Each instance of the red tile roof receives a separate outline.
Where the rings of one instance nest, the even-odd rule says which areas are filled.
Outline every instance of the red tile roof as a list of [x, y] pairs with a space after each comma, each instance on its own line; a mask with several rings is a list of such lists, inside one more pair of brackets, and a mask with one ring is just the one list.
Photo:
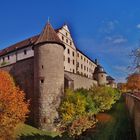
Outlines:
[[37, 40], [39, 36], [40, 35], [35, 35], [37, 36], [34, 36], [25, 40], [22, 41], [11, 46], [0, 51], [0, 56], [5, 55], [11, 52], [22, 48], [25, 47], [33, 45]]
[[41, 34], [34, 36], [22, 41], [15, 44], [0, 51], [0, 56], [6, 55], [7, 54], [13, 51], [26, 47], [35, 45], [40, 43], [49, 42], [54, 42], [60, 44], [64, 47], [64, 45], [60, 39], [59, 38], [56, 32], [58, 32], [54, 30], [50, 24], [51, 23], [47, 23], [44, 29]]
[[38, 39], [35, 43], [35, 45], [38, 44], [42, 43], [51, 42], [61, 44], [64, 46], [64, 45], [60, 39], [59, 38], [56, 32], [53, 28], [49, 22], [48, 22], [43, 30], [40, 35]]

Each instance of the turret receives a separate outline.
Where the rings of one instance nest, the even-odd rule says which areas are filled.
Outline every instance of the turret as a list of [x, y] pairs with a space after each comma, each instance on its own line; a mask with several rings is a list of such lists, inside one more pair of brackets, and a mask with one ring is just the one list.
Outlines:
[[34, 118], [35, 126], [43, 130], [47, 130], [51, 131], [55, 130], [55, 126], [54, 124], [55, 120], [57, 120], [59, 116], [57, 111], [64, 91], [64, 63], [63, 58], [64, 50], [65, 46], [64, 45], [61, 41], [52, 27], [50, 23], [47, 23], [35, 44], [34, 49], [34, 101], [35, 99], [34, 106]]
[[98, 64], [97, 67], [96, 66], [93, 76], [94, 74], [94, 79], [97, 80], [99, 86], [102, 86], [107, 84], [107, 75], [103, 68], [103, 67]]

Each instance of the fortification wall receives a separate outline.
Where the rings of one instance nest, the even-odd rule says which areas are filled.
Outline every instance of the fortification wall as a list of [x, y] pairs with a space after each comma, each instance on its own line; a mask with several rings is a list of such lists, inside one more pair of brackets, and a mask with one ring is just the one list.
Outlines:
[[74, 89], [83, 88], [89, 89], [93, 84], [97, 85], [97, 81], [90, 79], [80, 75], [72, 73], [65, 71], [65, 74], [71, 78], [73, 80], [74, 84]]
[[31, 124], [33, 123], [33, 100], [34, 84], [34, 63], [33, 59], [35, 58], [32, 57], [27, 59], [22, 60], [10, 65], [0, 68], [2, 70], [8, 71], [13, 77], [16, 82], [19, 86], [26, 94], [26, 99], [30, 99], [30, 107], [31, 113], [30, 111], [29, 119], [28, 119]]
[[138, 98], [130, 94], [126, 94], [125, 98], [126, 100], [126, 105], [128, 109], [130, 116], [134, 125], [136, 134], [137, 140], [140, 140], [140, 122], [139, 124], [140, 120], [140, 98]]

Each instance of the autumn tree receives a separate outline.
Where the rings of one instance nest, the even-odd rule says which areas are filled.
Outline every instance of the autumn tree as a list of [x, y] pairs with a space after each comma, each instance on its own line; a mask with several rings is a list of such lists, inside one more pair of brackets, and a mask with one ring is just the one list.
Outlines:
[[4, 71], [0, 70], [0, 139], [5, 139], [3, 140], [9, 139], [7, 140], [12, 139], [12, 136], [14, 129], [16, 126], [18, 124], [25, 121], [26, 115], [29, 112], [28, 107], [29, 103], [25, 101], [25, 99], [24, 92], [18, 88], [15, 84], [13, 79], [10, 75], [10, 74]]
[[140, 90], [140, 74], [138, 73], [133, 73], [135, 74], [131, 74], [127, 79], [127, 84], [126, 85], [128, 90], [132, 90], [132, 91], [136, 90]]

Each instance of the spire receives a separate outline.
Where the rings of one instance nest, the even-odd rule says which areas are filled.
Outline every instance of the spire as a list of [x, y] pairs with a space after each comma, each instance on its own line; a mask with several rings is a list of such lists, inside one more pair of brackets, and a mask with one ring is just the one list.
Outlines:
[[62, 45], [64, 48], [64, 45], [60, 39], [59, 38], [57, 34], [51, 25], [49, 21], [48, 21], [46, 25], [43, 30], [39, 36], [39, 37], [36, 42], [35, 45], [43, 43], [48, 43], [46, 42], [52, 43], [56, 43]]

